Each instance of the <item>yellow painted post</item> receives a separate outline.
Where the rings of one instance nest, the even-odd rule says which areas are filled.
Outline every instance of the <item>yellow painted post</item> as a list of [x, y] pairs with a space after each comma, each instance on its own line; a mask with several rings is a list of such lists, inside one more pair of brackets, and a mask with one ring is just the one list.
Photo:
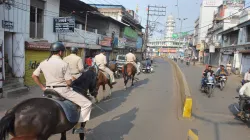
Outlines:
[[183, 109], [183, 117], [186, 118], [190, 118], [192, 113], [192, 98], [188, 97], [185, 99], [185, 101]]
[[198, 131], [193, 129], [189, 129], [188, 134], [188, 140], [199, 140], [198, 133]]

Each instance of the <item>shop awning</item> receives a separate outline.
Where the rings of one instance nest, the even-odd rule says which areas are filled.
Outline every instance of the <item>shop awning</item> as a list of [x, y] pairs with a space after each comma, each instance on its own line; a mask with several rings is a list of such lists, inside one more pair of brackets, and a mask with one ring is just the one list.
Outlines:
[[244, 54], [248, 53], [249, 55], [250, 51], [250, 50], [241, 50], [243, 51], [239, 51], [239, 53], [243, 53]]
[[83, 48], [87, 48], [86, 44], [82, 43], [66, 42], [61, 42], [63, 43], [65, 47], [72, 47]]
[[101, 49], [101, 46], [99, 45], [94, 44], [91, 44], [87, 45], [87, 47], [88, 49], [97, 50]]
[[37, 41], [31, 42], [25, 41], [25, 49], [32, 50], [49, 50], [50, 48], [51, 43], [50, 43], [46, 41]]
[[103, 47], [102, 45], [101, 49], [103, 49], [107, 51], [112, 51], [112, 48], [110, 47]]

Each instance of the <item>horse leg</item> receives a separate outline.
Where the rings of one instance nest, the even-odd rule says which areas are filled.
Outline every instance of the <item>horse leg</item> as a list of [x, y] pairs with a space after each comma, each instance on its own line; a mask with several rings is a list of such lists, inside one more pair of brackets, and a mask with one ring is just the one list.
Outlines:
[[[84, 140], [85, 136], [85, 134], [83, 133], [81, 133], [79, 134], [80, 140]], [[86, 122], [82, 123], [81, 122], [81, 126], [84, 130], [85, 129], [86, 123]]]
[[127, 85], [126, 87], [128, 81], [127, 78], [127, 76], [124, 76], [124, 89], [127, 89]]
[[106, 89], [105, 84], [101, 85], [103, 86], [103, 99], [107, 98], [105, 97]]
[[131, 87], [135, 86], [134, 85], [134, 76], [131, 77], [132, 81]]
[[62, 132], [64, 133], [61, 133], [61, 140], [66, 140], [66, 132]]
[[109, 97], [111, 97], [113, 87], [111, 83], [109, 81], [108, 84], [110, 88]]

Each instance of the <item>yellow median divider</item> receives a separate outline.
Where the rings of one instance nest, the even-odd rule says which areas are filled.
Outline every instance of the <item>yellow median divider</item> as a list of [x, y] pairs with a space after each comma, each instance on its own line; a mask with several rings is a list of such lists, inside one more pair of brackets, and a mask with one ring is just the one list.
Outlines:
[[178, 89], [178, 91], [181, 97], [182, 111], [182, 117], [185, 118], [191, 118], [192, 116], [192, 110], [193, 102], [190, 91], [185, 75], [183, 73], [180, 68], [173, 60], [166, 58], [166, 59], [172, 66], [174, 71], [174, 75], [177, 77], [175, 78], [177, 81], [179, 91]]

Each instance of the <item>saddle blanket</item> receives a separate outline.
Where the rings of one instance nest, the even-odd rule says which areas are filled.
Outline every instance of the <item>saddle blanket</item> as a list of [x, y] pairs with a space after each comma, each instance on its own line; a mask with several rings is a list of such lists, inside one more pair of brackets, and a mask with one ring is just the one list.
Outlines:
[[101, 71], [108, 80], [110, 80], [110, 75], [107, 73], [103, 71]]
[[68, 100], [62, 101], [56, 100], [52, 98], [48, 98], [58, 103], [62, 108], [69, 122], [73, 123], [77, 123], [79, 121], [80, 113], [80, 109], [79, 111], [77, 106], [78, 105], [76, 105], [70, 101]]

